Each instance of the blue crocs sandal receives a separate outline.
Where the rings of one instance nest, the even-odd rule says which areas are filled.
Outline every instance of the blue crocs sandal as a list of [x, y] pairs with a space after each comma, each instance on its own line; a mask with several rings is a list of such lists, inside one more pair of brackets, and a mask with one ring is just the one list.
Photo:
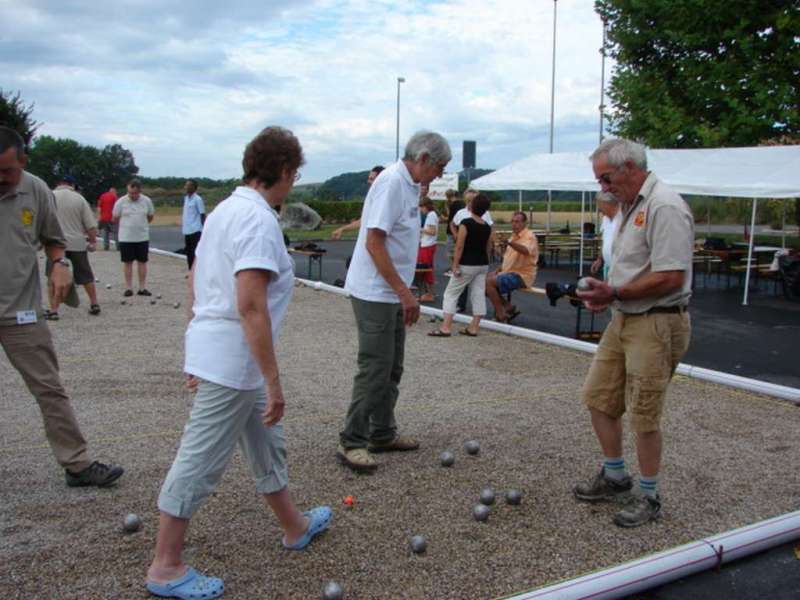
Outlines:
[[283, 545], [286, 550], [301, 550], [305, 549], [315, 536], [326, 530], [329, 525], [333, 515], [331, 508], [327, 506], [321, 506], [303, 513], [310, 521], [307, 529], [301, 538], [295, 543], [290, 545], [286, 543], [285, 536], [283, 539]]
[[162, 584], [151, 582], [146, 583], [147, 590], [153, 595], [168, 598], [178, 598], [182, 600], [205, 600], [220, 597], [224, 592], [224, 582], [218, 578], [201, 575], [194, 568], [189, 568], [184, 576], [170, 582]]

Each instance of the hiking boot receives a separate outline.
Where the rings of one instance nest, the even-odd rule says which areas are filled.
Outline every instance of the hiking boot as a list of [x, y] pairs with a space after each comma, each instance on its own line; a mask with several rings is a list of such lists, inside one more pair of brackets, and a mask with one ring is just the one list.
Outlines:
[[589, 502], [612, 501], [619, 495], [630, 491], [632, 487], [632, 479], [627, 474], [621, 481], [615, 481], [605, 476], [605, 468], [603, 467], [597, 475], [589, 482], [577, 484], [573, 489], [573, 493], [578, 500]]
[[378, 464], [370, 454], [366, 448], [356, 448], [346, 449], [340, 444], [337, 449], [336, 455], [339, 462], [356, 472], [373, 472], [377, 469]]
[[92, 304], [90, 307], [89, 311], [88, 311], [90, 315], [96, 315], [100, 314], [101, 310], [100, 306], [97, 304]]
[[418, 441], [410, 437], [404, 436], [396, 436], [393, 440], [386, 442], [370, 442], [369, 447], [369, 451], [373, 453], [399, 451], [410, 451], [417, 450], [420, 445]]
[[88, 467], [78, 473], [72, 473], [68, 470], [65, 470], [66, 484], [71, 487], [82, 487], [89, 486], [106, 487], [112, 485], [124, 472], [123, 467], [112, 465], [108, 465], [95, 461]]
[[126, 289], [123, 295], [126, 297], [132, 297], [133, 295], [133, 291], [130, 289]]
[[146, 289], [141, 289], [137, 291], [137, 295], [144, 296], [152, 296], [151, 292]]
[[655, 498], [642, 494], [633, 498], [629, 504], [614, 516], [613, 521], [617, 526], [629, 528], [637, 527], [658, 519], [661, 517], [661, 499], [657, 494]]

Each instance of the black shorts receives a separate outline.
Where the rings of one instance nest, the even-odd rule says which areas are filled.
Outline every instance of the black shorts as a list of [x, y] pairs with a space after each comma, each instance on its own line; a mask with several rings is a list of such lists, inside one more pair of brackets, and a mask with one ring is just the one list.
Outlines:
[[149, 243], [147, 240], [142, 242], [118, 242], [118, 246], [120, 251], [121, 260], [123, 263], [127, 263], [135, 261], [142, 263], [148, 262]]
[[71, 261], [73, 270], [73, 279], [75, 284], [80, 285], [84, 285], [90, 283], [94, 283], [95, 278], [89, 262], [87, 251], [74, 252], [66, 250], [65, 257]]
[[[95, 278], [88, 259], [88, 251], [65, 251], [65, 258], [70, 261], [72, 268], [72, 272], [73, 280], [76, 285], [83, 285], [94, 282]], [[52, 269], [52, 263], [48, 258], [45, 268], [45, 274], [49, 279]]]

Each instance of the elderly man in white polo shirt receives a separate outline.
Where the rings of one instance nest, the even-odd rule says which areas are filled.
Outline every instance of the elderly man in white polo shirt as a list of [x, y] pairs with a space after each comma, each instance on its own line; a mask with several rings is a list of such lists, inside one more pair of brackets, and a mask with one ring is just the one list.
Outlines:
[[631, 427], [636, 434], [636, 448], [640, 472], [640, 494], [614, 517], [614, 523], [623, 527], [635, 527], [660, 518], [662, 501], [656, 489], [663, 448], [660, 425], [667, 388], [675, 369], [688, 347], [690, 336], [690, 323], [687, 309], [691, 291], [694, 223], [691, 211], [681, 196], [647, 170], [646, 148], [640, 144], [624, 139], [610, 139], [602, 143], [591, 156], [593, 171], [603, 191], [611, 194], [620, 202], [622, 213], [612, 248], [612, 262], [607, 282], [589, 277], [590, 291], [577, 292], [590, 310], [600, 311], [611, 305], [613, 316], [600, 341], [583, 389], [583, 399], [589, 410], [592, 424], [604, 455], [601, 469], [593, 479], [575, 486], [574, 494], [580, 501], [593, 502], [611, 500], [633, 488], [622, 453], [622, 415], [629, 410]]
[[405, 327], [413, 324], [419, 319], [420, 309], [417, 300], [409, 288], [414, 275], [420, 234], [420, 225], [418, 204], [420, 184], [427, 184], [441, 175], [452, 155], [447, 141], [437, 133], [422, 131], [415, 134], [406, 145], [403, 159], [386, 169], [370, 188], [363, 207], [359, 234], [344, 288], [350, 294], [358, 331], [358, 370], [354, 378], [352, 398], [336, 454], [341, 463], [355, 471], [372, 472], [379, 466], [370, 452], [417, 450], [419, 443], [412, 438], [398, 435], [394, 414], [403, 367], [405, 340]]

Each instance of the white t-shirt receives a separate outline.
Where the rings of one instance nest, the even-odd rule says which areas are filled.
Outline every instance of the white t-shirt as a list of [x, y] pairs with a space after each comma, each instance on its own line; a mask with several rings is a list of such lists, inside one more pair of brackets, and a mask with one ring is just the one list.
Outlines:
[[436, 245], [438, 238], [438, 232], [439, 220], [438, 216], [433, 210], [427, 213], [423, 229], [431, 227], [434, 227], [435, 234], [431, 235], [421, 232], [420, 243], [420, 247], [428, 247]]
[[241, 324], [237, 306], [236, 275], [240, 270], [255, 269], [270, 271], [267, 304], [271, 322], [273, 342], [277, 344], [281, 324], [286, 312], [293, 290], [294, 264], [286, 249], [276, 214], [259, 193], [248, 187], [240, 186], [208, 216], [197, 248], [194, 269], [194, 317], [188, 327], [185, 338], [185, 372], [220, 385], [241, 390], [256, 389], [264, 385], [263, 375], [252, 355]]
[[140, 194], [139, 198], [135, 201], [131, 200], [127, 194], [119, 199], [115, 204], [112, 213], [113, 218], [119, 218], [118, 242], [138, 242], [149, 241], [149, 225], [147, 217], [154, 214], [154, 208], [151, 199], [144, 194]]
[[612, 261], [612, 249], [617, 227], [621, 218], [622, 211], [619, 210], [613, 220], [604, 215], [603, 215], [600, 227], [600, 231], [602, 236], [602, 252], [603, 262], [606, 267], [610, 268]]
[[[468, 208], [464, 208], [457, 211], [453, 219], [453, 222], [457, 228], [464, 219], [471, 218], [472, 214]], [[486, 211], [481, 218], [484, 222], [490, 226], [493, 226], [493, 220], [491, 216], [489, 211]]]
[[370, 188], [363, 206], [359, 233], [345, 283], [345, 290], [353, 296], [362, 300], [377, 302], [398, 303], [400, 299], [379, 273], [366, 247], [368, 229], [376, 228], [386, 232], [385, 245], [390, 258], [398, 274], [408, 287], [414, 276], [420, 236], [420, 224], [418, 203], [419, 185], [413, 181], [405, 164], [400, 160], [383, 171]]

